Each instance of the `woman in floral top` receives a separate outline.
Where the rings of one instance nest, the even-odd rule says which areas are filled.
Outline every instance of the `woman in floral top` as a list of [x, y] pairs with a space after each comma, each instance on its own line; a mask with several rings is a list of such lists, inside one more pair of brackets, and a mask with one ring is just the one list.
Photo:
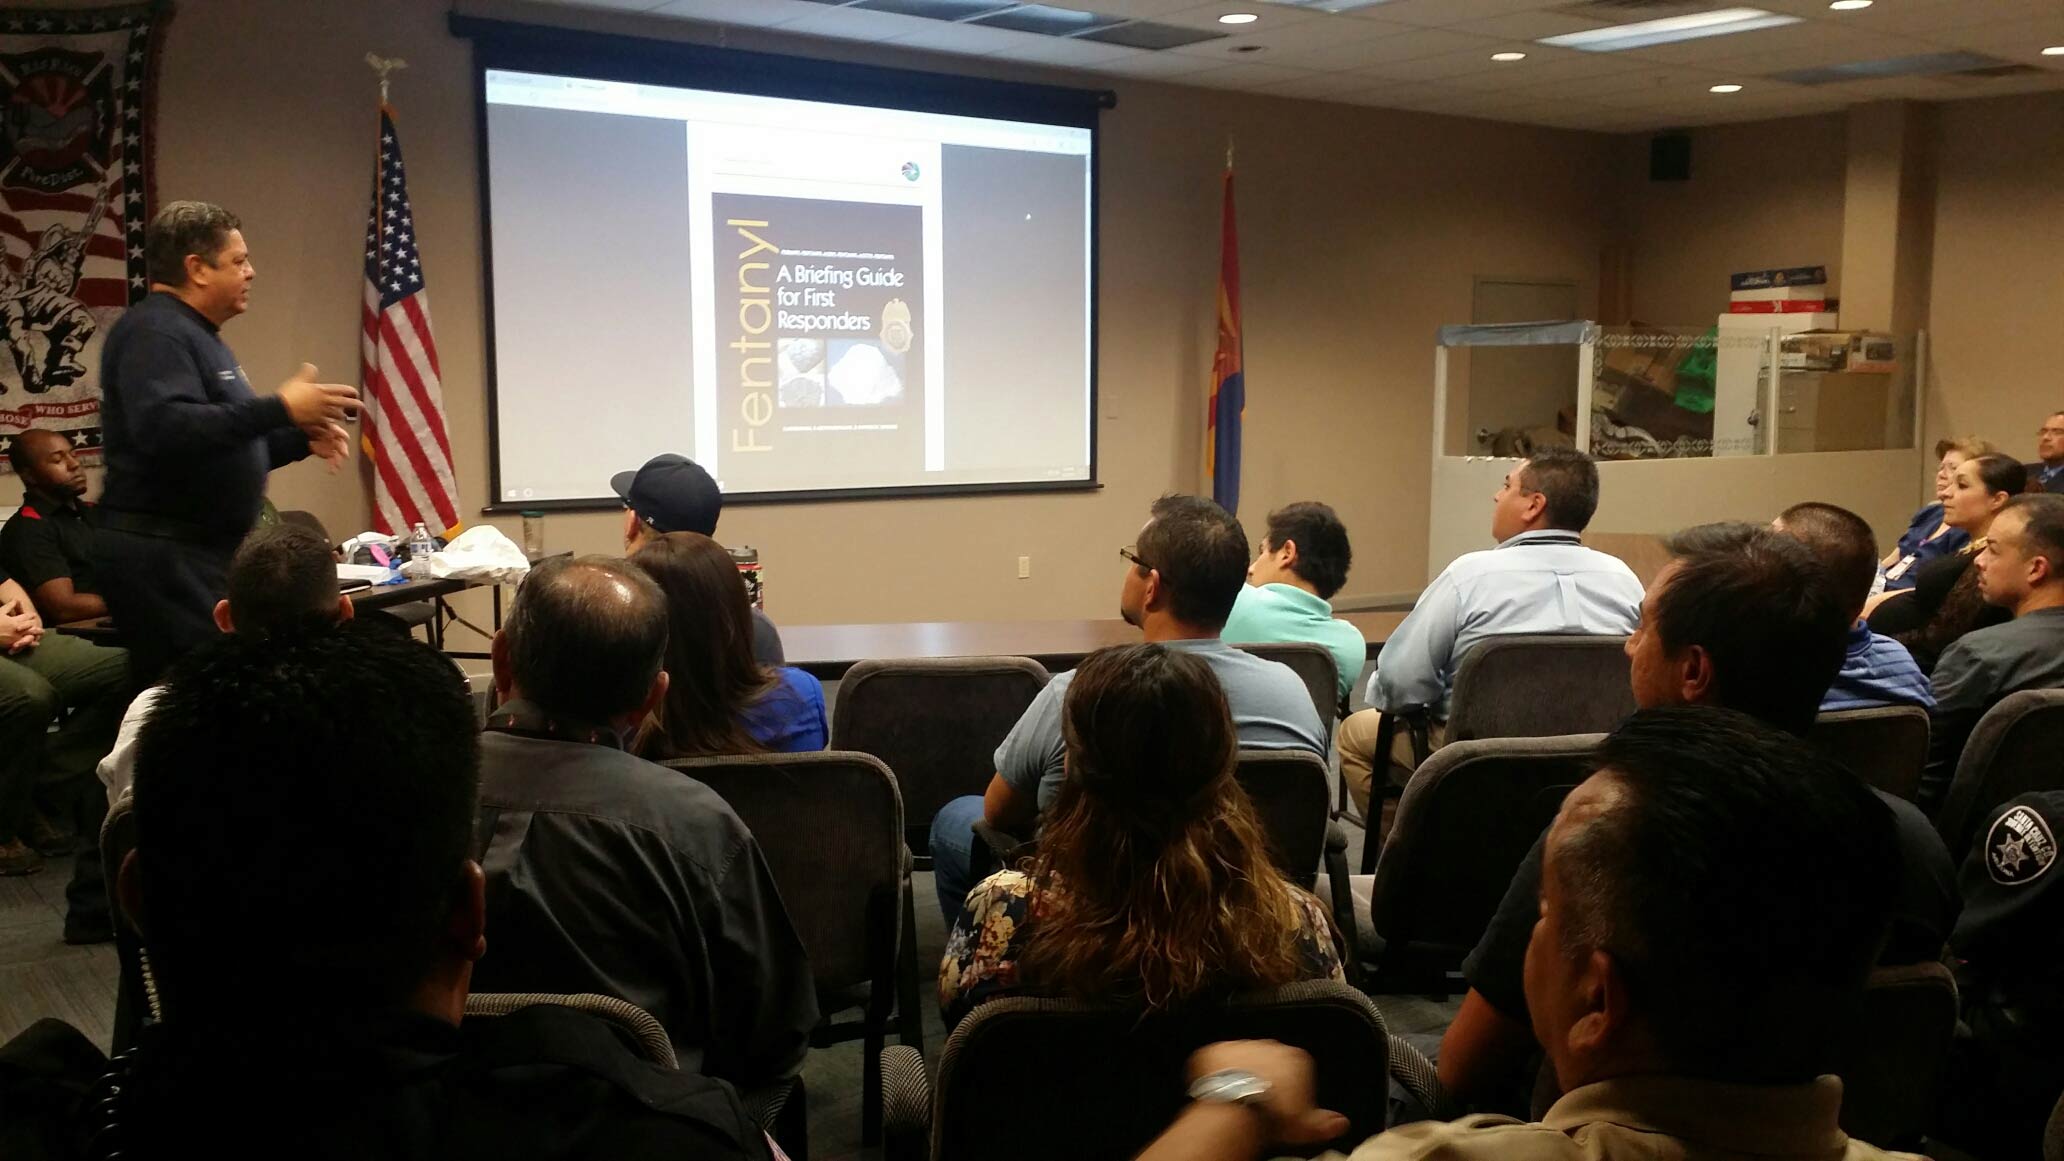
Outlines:
[[1307, 979], [1344, 978], [1336, 935], [1324, 906], [1276, 872], [1255, 813], [1233, 775], [1238, 742], [1221, 687], [1202, 660], [1150, 644], [1103, 650], [1084, 660], [1068, 692], [1063, 713], [1068, 777], [1048, 814], [1030, 870], [1001, 872], [976, 885], [949, 934], [939, 980], [941, 1006], [949, 1029], [974, 1005], [995, 995], [1020, 991], [1168, 1008], [1193, 1000]]

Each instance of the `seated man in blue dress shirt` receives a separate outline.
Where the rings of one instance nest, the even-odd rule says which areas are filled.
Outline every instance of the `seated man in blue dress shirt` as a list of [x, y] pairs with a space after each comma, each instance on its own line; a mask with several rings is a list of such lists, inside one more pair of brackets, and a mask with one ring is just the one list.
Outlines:
[[1427, 706], [1435, 719], [1436, 745], [1459, 660], [1484, 637], [1525, 634], [1627, 635], [1637, 627], [1644, 593], [1641, 582], [1623, 560], [1583, 546], [1579, 537], [1598, 506], [1599, 476], [1591, 456], [1571, 449], [1549, 448], [1514, 466], [1493, 498], [1492, 533], [1499, 546], [1459, 556], [1432, 582], [1381, 651], [1365, 697], [1373, 708], [1351, 715], [1340, 725], [1339, 744], [1343, 777], [1365, 817], [1369, 807], [1381, 713]]
[[1872, 631], [1861, 615], [1875, 579], [1876, 542], [1872, 530], [1862, 518], [1845, 509], [1821, 502], [1806, 502], [1787, 508], [1773, 523], [1774, 529], [1804, 543], [1827, 568], [1831, 581], [1844, 597], [1854, 596], [1854, 613], [1844, 663], [1821, 701], [1820, 711], [1825, 712], [1911, 704], [1929, 710], [1936, 704], [1932, 687], [1904, 644]]
[[1268, 530], [1220, 636], [1231, 643], [1313, 642], [1324, 647], [1335, 656], [1339, 698], [1346, 700], [1367, 659], [1367, 642], [1355, 625], [1335, 617], [1329, 601], [1344, 585], [1353, 558], [1346, 529], [1331, 506], [1310, 500], [1291, 504], [1268, 514]]
[[[1135, 544], [1119, 550], [1126, 563], [1120, 596], [1121, 616], [1141, 631], [1142, 640], [1193, 654], [1210, 667], [1224, 691], [1242, 749], [1304, 749], [1325, 757], [1328, 737], [1305, 684], [1288, 666], [1236, 649], [1222, 641], [1221, 632], [1246, 577], [1248, 542], [1239, 521], [1209, 498], [1171, 494], [1157, 500]], [[937, 898], [950, 926], [972, 887], [973, 825], [979, 820], [1007, 832], [1026, 835], [1060, 790], [1065, 772], [1062, 706], [1074, 672], [1055, 674], [994, 752], [995, 773], [983, 796], [965, 795], [946, 804], [933, 819], [930, 840]]]
[[2038, 441], [2038, 461], [2025, 465], [2031, 490], [2053, 493], [2064, 492], [2064, 411], [2050, 413], [2039, 430]]

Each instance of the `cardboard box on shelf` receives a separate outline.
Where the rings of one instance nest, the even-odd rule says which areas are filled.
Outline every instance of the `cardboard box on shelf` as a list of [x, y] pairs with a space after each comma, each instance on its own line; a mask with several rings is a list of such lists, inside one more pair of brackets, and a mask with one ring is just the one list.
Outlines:
[[1785, 336], [1780, 341], [1779, 366], [1785, 370], [1836, 371], [1846, 369], [1852, 336], [1850, 332], [1813, 330]]
[[1892, 373], [1898, 371], [1899, 361], [1898, 342], [1892, 335], [1878, 332], [1855, 332], [1852, 336], [1846, 360], [1846, 371], [1862, 373]]

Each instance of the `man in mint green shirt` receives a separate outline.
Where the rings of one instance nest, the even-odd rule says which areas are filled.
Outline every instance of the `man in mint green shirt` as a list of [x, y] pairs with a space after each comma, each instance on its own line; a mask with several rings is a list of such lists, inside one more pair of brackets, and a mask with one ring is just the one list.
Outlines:
[[1221, 635], [1229, 643], [1313, 642], [1334, 654], [1340, 697], [1347, 698], [1365, 663], [1367, 644], [1359, 629], [1335, 617], [1328, 600], [1344, 586], [1352, 558], [1346, 529], [1331, 507], [1323, 503], [1309, 501], [1290, 504], [1269, 514], [1267, 532]]

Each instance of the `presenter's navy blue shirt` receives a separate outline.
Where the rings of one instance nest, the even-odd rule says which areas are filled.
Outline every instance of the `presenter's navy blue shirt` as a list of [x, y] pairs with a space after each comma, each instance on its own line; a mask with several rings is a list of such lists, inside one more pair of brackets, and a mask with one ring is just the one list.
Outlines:
[[106, 340], [102, 365], [105, 484], [101, 504], [109, 510], [155, 516], [186, 525], [203, 535], [235, 542], [251, 528], [260, 513], [268, 472], [309, 455], [307, 437], [292, 424], [278, 396], [257, 396], [214, 324], [171, 293], [156, 290], [122, 314]]

